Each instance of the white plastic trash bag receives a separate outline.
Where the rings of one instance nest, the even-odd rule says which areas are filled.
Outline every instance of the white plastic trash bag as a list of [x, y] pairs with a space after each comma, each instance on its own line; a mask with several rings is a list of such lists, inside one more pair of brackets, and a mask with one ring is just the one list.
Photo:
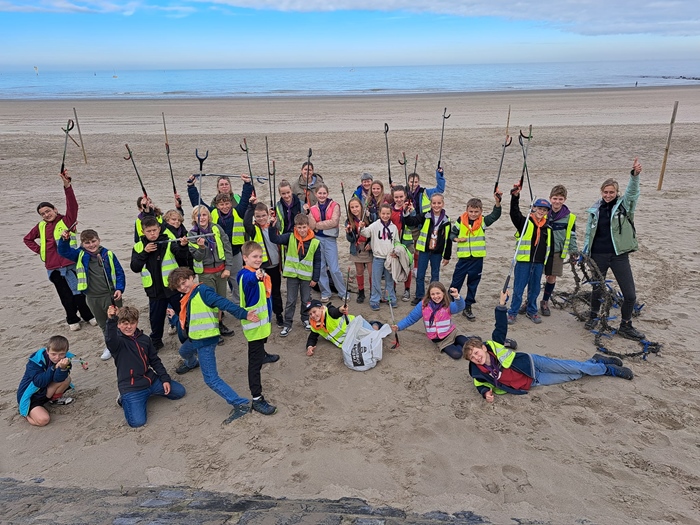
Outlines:
[[376, 330], [362, 326], [366, 321], [360, 316], [356, 316], [349, 324], [346, 332], [346, 336], [342, 347], [344, 364], [349, 368], [358, 371], [365, 371], [375, 367], [378, 361], [382, 359], [383, 350], [382, 345], [382, 339], [391, 333], [391, 326], [385, 323], [380, 330]]

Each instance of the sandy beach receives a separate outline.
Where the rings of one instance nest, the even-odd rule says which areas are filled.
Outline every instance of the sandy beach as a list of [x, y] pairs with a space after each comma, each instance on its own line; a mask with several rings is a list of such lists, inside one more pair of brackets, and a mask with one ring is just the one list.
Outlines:
[[[156, 101], [0, 101], [0, 166], [4, 188], [0, 202], [13, 231], [2, 236], [0, 322], [5, 380], [0, 392], [0, 476], [24, 480], [40, 477], [50, 486], [109, 488], [176, 485], [243, 494], [312, 498], [354, 497], [415, 512], [472, 510], [496, 523], [700, 523], [700, 359], [694, 343], [700, 339], [700, 221], [693, 205], [700, 169], [700, 88], [641, 88], [418, 96]], [[397, 159], [404, 150], [410, 162], [418, 155], [418, 171], [427, 187], [433, 187], [443, 108], [448, 110], [442, 162], [447, 180], [446, 210], [456, 220], [471, 197], [481, 197], [490, 212], [509, 104], [511, 135], [534, 126], [528, 161], [534, 194], [547, 198], [553, 184], [563, 183], [569, 191], [568, 207], [578, 215], [579, 248], [583, 243], [586, 209], [598, 198], [601, 181], [613, 176], [625, 187], [634, 157], [642, 162], [641, 195], [635, 219], [640, 248], [631, 258], [639, 302], [645, 305], [634, 325], [665, 346], [660, 354], [626, 360], [636, 379], [588, 378], [558, 386], [534, 388], [527, 396], [501, 396], [490, 406], [473, 389], [466, 360], [455, 361], [431, 348], [420, 324], [400, 333], [401, 348], [390, 351], [391, 336], [384, 342], [384, 358], [375, 369], [360, 374], [344, 367], [340, 350], [322, 341], [313, 357], [305, 356], [306, 333], [297, 321], [287, 339], [274, 327], [267, 349], [281, 355], [280, 362], [263, 367], [264, 395], [280, 409], [272, 418], [253, 413], [224, 428], [229, 407], [203, 383], [199, 371], [176, 377], [178, 338], [168, 335], [160, 355], [167, 368], [188, 390], [182, 401], [150, 400], [148, 426], [130, 430], [115, 400], [117, 392], [114, 362], [99, 360], [104, 344], [100, 329], [85, 324], [80, 332], [69, 332], [57, 295], [40, 260], [21, 241], [39, 219], [35, 205], [45, 200], [66, 211], [59, 171], [64, 137], [60, 129], [77, 109], [88, 159], [69, 141], [66, 161], [80, 206], [79, 229], [94, 228], [127, 269], [125, 304], [140, 307], [143, 329], [148, 330], [147, 300], [138, 276], [128, 270], [140, 188], [123, 144], [129, 143], [148, 193], [163, 210], [174, 207], [160, 112], [165, 113], [177, 188], [185, 197], [187, 177], [199, 169], [194, 150], [209, 151], [206, 173], [247, 173], [246, 159], [238, 144], [247, 138], [254, 175], [266, 175], [265, 135], [280, 178], [295, 178], [310, 146], [315, 167], [330, 187], [331, 197], [342, 202], [340, 182], [354, 188], [365, 170], [388, 182], [383, 123], [388, 123], [394, 182], [404, 181]], [[75, 403], [52, 409], [51, 425], [34, 429], [17, 413], [16, 390], [29, 355], [56, 333], [69, 337], [72, 352], [89, 362], [89, 370], [74, 367]], [[471, 323], [459, 315], [456, 322], [465, 333], [490, 337], [498, 292], [507, 276], [514, 247], [514, 229], [508, 216], [509, 198], [505, 196], [503, 217], [488, 230], [488, 253]], [[595, 353], [593, 337], [567, 310], [556, 309], [538, 326], [523, 317], [508, 330], [522, 351], [583, 360]], [[219, 372], [240, 394], [248, 395], [246, 345], [238, 323], [229, 322], [237, 334], [217, 350]], [[519, 178], [523, 158], [515, 139], [505, 157], [501, 187], [507, 189]], [[679, 107], [662, 191], [656, 189], [675, 100]], [[375, 312], [352, 301], [351, 312], [389, 322], [389, 308]], [[640, 349], [634, 342], [613, 338], [608, 347], [622, 353]], [[557, 283], [557, 292], [574, 289], [569, 270]], [[348, 244], [340, 240], [341, 268], [348, 265]], [[207, 200], [214, 195], [214, 179], [202, 185]], [[449, 285], [456, 258], [440, 274]], [[410, 303], [400, 302], [396, 314], [402, 318], [410, 311]], [[260, 197], [269, 200], [267, 186], [257, 185]]]

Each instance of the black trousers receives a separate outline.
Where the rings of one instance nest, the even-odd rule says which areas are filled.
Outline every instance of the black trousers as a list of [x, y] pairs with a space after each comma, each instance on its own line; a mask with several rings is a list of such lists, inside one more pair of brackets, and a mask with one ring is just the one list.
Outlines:
[[[605, 281], [608, 269], [612, 270], [613, 274], [622, 293], [624, 298], [621, 308], [621, 314], [622, 320], [629, 321], [631, 319], [636, 299], [636, 294], [634, 281], [629, 261], [629, 253], [619, 254], [621, 255], [592, 253], [591, 257], [598, 267]], [[602, 287], [604, 282], [594, 286], [591, 301], [591, 312], [597, 314], [601, 303]]]
[[181, 294], [175, 294], [170, 297], [159, 299], [149, 298], [149, 320], [151, 328], [151, 332], [149, 336], [153, 342], [162, 342], [165, 321], [167, 313], [167, 308], [171, 307], [178, 315], [180, 310], [180, 302]]
[[[68, 324], [75, 324], [80, 322], [81, 316], [84, 321], [89, 321], [94, 317], [91, 311], [87, 305], [83, 294], [74, 295], [68, 283], [58, 270], [53, 270], [48, 278], [54, 285], [66, 314], [66, 320]], [[77, 315], [79, 312], [80, 316]]]
[[258, 397], [262, 395], [261, 375], [261, 370], [266, 353], [265, 348], [266, 338], [255, 341], [248, 341], [248, 375], [249, 387], [253, 398]]

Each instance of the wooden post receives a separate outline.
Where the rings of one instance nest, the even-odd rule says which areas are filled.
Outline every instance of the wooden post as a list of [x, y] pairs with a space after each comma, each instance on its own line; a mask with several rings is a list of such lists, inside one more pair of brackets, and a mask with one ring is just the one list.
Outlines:
[[73, 108], [74, 112], [76, 126], [78, 130], [80, 142], [80, 145], [83, 153], [85, 164], [87, 164], [87, 158], [85, 150], [81, 132], [78, 120], [76, 108]]
[[662, 187], [667, 160], [669, 152], [672, 134], [677, 112], [679, 102], [675, 101], [672, 115], [670, 124], [670, 128], [661, 169], [657, 187], [657, 191], [661, 191]]

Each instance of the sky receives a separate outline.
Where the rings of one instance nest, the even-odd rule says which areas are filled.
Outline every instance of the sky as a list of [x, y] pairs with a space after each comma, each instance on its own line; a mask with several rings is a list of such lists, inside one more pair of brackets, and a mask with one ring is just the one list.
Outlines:
[[513, 0], [509, 1], [477, 0], [147, 0], [0, 0], [0, 71], [20, 70], [37, 66], [44, 70], [78, 69], [184, 69], [217, 68], [426, 65], [655, 59], [698, 59], [700, 55], [700, 0]]

